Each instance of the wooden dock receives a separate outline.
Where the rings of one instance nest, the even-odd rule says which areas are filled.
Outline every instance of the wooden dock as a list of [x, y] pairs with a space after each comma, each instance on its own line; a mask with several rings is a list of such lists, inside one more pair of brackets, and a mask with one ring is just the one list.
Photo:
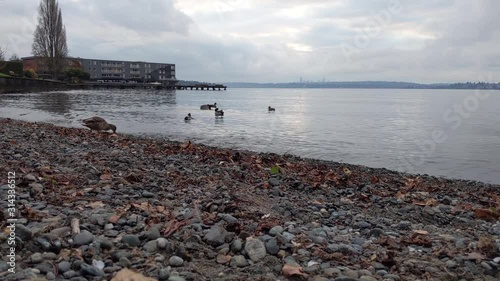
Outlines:
[[214, 90], [212, 91], [218, 90], [220, 91], [221, 89], [226, 90], [227, 86], [221, 84], [213, 85], [204, 84], [184, 85], [167, 85], [163, 84], [143, 83], [103, 83], [94, 82], [90, 83], [85, 83], [69, 84], [67, 85], [77, 89], [152, 89], [163, 90], [161, 89], [170, 90]]

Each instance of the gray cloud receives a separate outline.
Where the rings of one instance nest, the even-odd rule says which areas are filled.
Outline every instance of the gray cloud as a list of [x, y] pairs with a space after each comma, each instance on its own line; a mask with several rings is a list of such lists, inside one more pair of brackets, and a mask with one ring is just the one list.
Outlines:
[[[421, 82], [459, 81], [476, 80], [479, 76], [498, 70], [500, 34], [496, 27], [500, 22], [496, 14], [500, 7], [500, 2], [492, 0], [467, 1], [463, 0], [412, 1], [400, 0], [401, 13], [392, 14], [388, 23], [380, 26], [380, 32], [370, 38], [364, 47], [355, 46], [360, 32], [373, 22], [376, 14], [385, 13], [394, 0], [358, 1], [341, 1], [323, 0], [301, 1], [255, 0], [251, 1], [235, 0], [159, 0], [127, 1], [70, 0], [60, 1], [67, 30], [71, 56], [168, 62], [177, 63], [178, 78], [218, 82], [227, 81], [296, 81], [301, 77], [312, 80], [325, 78], [331, 81], [350, 80], [401, 80]], [[0, 12], [0, 46], [7, 46], [9, 51], [25, 57], [30, 54], [32, 34], [36, 25], [35, 17], [38, 0], [13, 1], [4, 0]], [[347, 60], [341, 48], [347, 44], [357, 52]]]

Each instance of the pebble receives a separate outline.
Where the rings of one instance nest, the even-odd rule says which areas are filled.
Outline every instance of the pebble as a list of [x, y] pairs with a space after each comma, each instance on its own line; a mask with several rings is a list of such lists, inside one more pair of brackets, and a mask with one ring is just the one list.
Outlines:
[[21, 240], [25, 242], [29, 241], [33, 238], [33, 234], [31, 229], [21, 224], [16, 224], [16, 228], [15, 230], [16, 236], [17, 236], [22, 239]]
[[35, 253], [30, 256], [30, 262], [34, 264], [41, 263], [43, 260], [42, 254], [40, 253]]
[[279, 226], [276, 226], [272, 227], [269, 231], [269, 235], [276, 236], [278, 234], [282, 234], [284, 230], [284, 228], [283, 227], [278, 225]]
[[71, 265], [70, 263], [66, 261], [63, 261], [57, 264], [59, 272], [63, 273], [69, 271], [71, 269]]
[[128, 245], [132, 247], [135, 247], [140, 246], [141, 243], [138, 235], [128, 234], [126, 235], [124, 235], [121, 240], [122, 242], [123, 243]]
[[91, 233], [85, 230], [84, 230], [77, 234], [76, 234], [74, 238], [73, 239], [75, 245], [79, 246], [83, 245], [87, 245], [93, 242], [94, 238], [94, 235]]
[[245, 250], [250, 259], [254, 262], [258, 262], [266, 256], [266, 248], [264, 244], [261, 240], [250, 237], [246, 239]]
[[171, 266], [178, 267], [183, 265], [184, 261], [181, 257], [175, 256], [173, 256], [169, 258], [169, 263]]
[[248, 261], [247, 260], [244, 256], [240, 255], [237, 255], [232, 258], [232, 264], [234, 261], [234, 264], [238, 267], [245, 267], [249, 265]]
[[275, 255], [279, 252], [280, 248], [279, 248], [277, 240], [275, 238], [271, 238], [273, 239], [268, 240], [265, 244], [266, 249], [268, 253], [272, 255]]
[[158, 238], [157, 241], [157, 245], [159, 249], [165, 249], [168, 243], [168, 240], [164, 238]]
[[150, 253], [153, 253], [157, 251], [158, 249], [158, 244], [157, 240], [153, 240], [146, 243], [143, 247], [143, 249]]
[[81, 274], [84, 276], [103, 276], [106, 274], [102, 270], [91, 265], [85, 264], [87, 263], [82, 263], [81, 266]]

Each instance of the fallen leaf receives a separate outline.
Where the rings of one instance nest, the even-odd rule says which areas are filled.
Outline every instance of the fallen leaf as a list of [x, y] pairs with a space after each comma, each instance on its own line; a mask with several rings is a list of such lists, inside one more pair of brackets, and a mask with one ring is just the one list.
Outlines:
[[100, 176], [100, 179], [104, 181], [111, 180], [112, 176], [111, 174], [107, 173], [103, 174]]
[[343, 171], [347, 176], [349, 176], [353, 173], [346, 167], [345, 168], [344, 166]]
[[499, 218], [500, 218], [500, 214], [499, 214], [488, 209], [477, 209], [474, 211], [475, 213], [476, 218], [480, 219], [489, 220], [495, 220]]
[[105, 204], [101, 201], [94, 201], [96, 202], [92, 202], [86, 205], [88, 207], [90, 207], [94, 209], [101, 208], [106, 206], [106, 204]]
[[308, 275], [302, 272], [302, 267], [296, 267], [289, 264], [285, 264], [282, 269], [282, 272], [285, 277], [289, 278], [290, 277], [297, 276], [302, 276], [306, 277]]
[[467, 259], [472, 260], [485, 260], [486, 258], [485, 256], [479, 253], [475, 252], [471, 253], [469, 253], [467, 257]]
[[113, 281], [156, 281], [156, 279], [147, 277], [139, 273], [137, 273], [128, 269], [122, 269], [110, 280]]
[[438, 201], [436, 200], [437, 199], [432, 198], [428, 199], [424, 202], [419, 202], [415, 203], [415, 205], [422, 206], [433, 206], [437, 205]]

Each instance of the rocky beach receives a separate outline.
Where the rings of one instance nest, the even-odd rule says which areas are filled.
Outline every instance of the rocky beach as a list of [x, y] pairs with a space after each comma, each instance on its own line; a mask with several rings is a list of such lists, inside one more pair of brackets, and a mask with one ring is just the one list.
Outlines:
[[[447, 179], [289, 156], [215, 148], [189, 142], [182, 143], [120, 134], [97, 133], [84, 129], [60, 127], [49, 124], [0, 119], [0, 218], [1, 280], [172, 280], [310, 280], [314, 281], [439, 280], [500, 280], [500, 186], [471, 181]], [[8, 201], [11, 190], [15, 190], [16, 200]]]

